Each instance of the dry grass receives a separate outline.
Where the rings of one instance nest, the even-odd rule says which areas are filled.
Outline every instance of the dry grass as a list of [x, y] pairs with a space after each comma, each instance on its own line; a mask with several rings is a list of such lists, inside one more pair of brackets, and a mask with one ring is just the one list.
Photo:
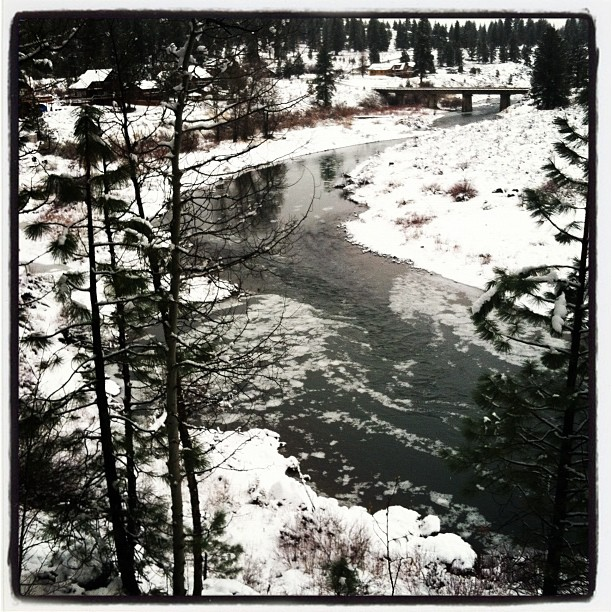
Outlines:
[[424, 185], [421, 189], [423, 193], [438, 194], [444, 193], [444, 191], [438, 182], [434, 182]]
[[456, 202], [461, 202], [469, 200], [476, 196], [478, 192], [472, 184], [468, 180], [464, 179], [450, 187], [447, 191], [447, 194], [451, 196]]
[[404, 217], [396, 219], [395, 224], [400, 226], [404, 228], [410, 228], [421, 227], [426, 224], [433, 220], [434, 216], [420, 215], [416, 213], [411, 213], [408, 217]]

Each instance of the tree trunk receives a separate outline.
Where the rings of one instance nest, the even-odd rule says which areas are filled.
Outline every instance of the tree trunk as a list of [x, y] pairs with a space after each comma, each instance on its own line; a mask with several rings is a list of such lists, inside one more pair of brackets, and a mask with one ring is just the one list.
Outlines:
[[182, 388], [179, 380], [179, 400], [178, 404], [180, 436], [183, 449], [183, 458], [190, 499], [193, 526], [192, 545], [193, 563], [194, 567], [193, 574], [193, 595], [198, 596], [202, 595], [203, 579], [203, 529], [198, 485], [195, 470], [195, 458], [193, 454], [193, 445], [189, 431], [186, 425], [186, 415], [184, 402], [182, 396]]
[[[125, 451], [127, 490], [127, 515], [126, 519], [127, 537], [127, 544], [130, 550], [130, 554], [133, 560], [135, 555], [136, 537], [138, 530], [138, 522], [136, 518], [138, 510], [138, 501], [136, 467], [134, 456], [134, 427], [132, 423], [132, 394], [131, 369], [127, 353], [127, 345], [125, 311], [125, 307], [118, 294], [114, 274], [112, 280], [115, 291], [115, 296], [118, 301], [116, 306], [117, 310], [116, 315], [117, 319], [118, 343], [121, 355], [121, 373], [124, 390], [123, 396]], [[113, 235], [108, 207], [105, 203], [103, 210], [105, 231], [108, 239], [111, 268], [113, 272], [117, 271], [117, 259], [113, 241]], [[109, 194], [110, 188], [105, 177], [105, 193]], [[104, 169], [106, 174], [106, 163]]]
[[561, 575], [561, 563], [565, 545], [564, 543], [567, 519], [571, 463], [573, 458], [572, 445], [574, 441], [576, 405], [573, 397], [577, 390], [577, 379], [580, 356], [580, 346], [582, 340], [588, 265], [589, 219], [589, 207], [587, 202], [578, 278], [578, 287], [571, 334], [571, 347], [566, 382], [566, 399], [568, 403], [564, 415], [556, 477], [553, 512], [550, 531], [548, 538], [548, 547], [544, 570], [543, 595], [554, 596], [559, 594]]
[[138, 595], [140, 591], [135, 575], [133, 552], [128, 544], [113, 446], [111, 422], [105, 386], [105, 366], [101, 334], [101, 324], [96, 281], [97, 283], [93, 214], [93, 205], [91, 189], [91, 165], [86, 159], [86, 191], [85, 202], [87, 210], [88, 256], [89, 263], [92, 343], [95, 377], [95, 392], [100, 424], [100, 437], [112, 528], [119, 570], [124, 591], [130, 595]]
[[181, 67], [181, 88], [178, 92], [175, 108], [174, 137], [171, 149], [171, 184], [172, 188], [170, 234], [172, 247], [168, 269], [170, 280], [170, 296], [168, 306], [168, 319], [166, 323], [166, 370], [167, 380], [166, 403], [166, 427], [168, 447], [168, 473], [171, 493], [173, 542], [173, 595], [178, 596], [185, 595], [185, 540], [183, 511], [181, 457], [180, 448], [180, 421], [178, 413], [179, 375], [178, 334], [180, 289], [182, 270], [180, 258], [182, 207], [182, 171], [180, 165], [180, 155], [183, 132], [183, 114], [187, 97], [189, 78], [188, 68], [189, 62], [196, 40], [196, 24], [192, 20], [190, 33], [186, 44]]

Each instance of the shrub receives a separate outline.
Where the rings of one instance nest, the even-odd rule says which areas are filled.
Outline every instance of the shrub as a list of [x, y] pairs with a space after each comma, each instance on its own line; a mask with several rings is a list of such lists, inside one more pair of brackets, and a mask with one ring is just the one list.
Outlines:
[[405, 228], [420, 227], [431, 221], [434, 217], [412, 213], [409, 217], [405, 217], [396, 219], [395, 223]]
[[464, 179], [450, 187], [447, 192], [456, 202], [460, 202], [469, 200], [477, 195], [477, 190], [473, 186], [468, 180]]
[[547, 194], [553, 195], [559, 193], [559, 185], [555, 181], [551, 179], [542, 184], [539, 190]]
[[77, 148], [76, 142], [69, 140], [61, 142], [53, 142], [51, 139], [45, 147], [40, 147], [38, 152], [45, 154], [51, 154], [65, 159], [74, 160], [78, 159]]
[[192, 152], [198, 150], [200, 143], [200, 136], [199, 132], [195, 131], [185, 131], [182, 136], [181, 143], [181, 152], [185, 153]]
[[376, 92], [372, 92], [367, 95], [361, 100], [360, 105], [363, 109], [369, 110], [378, 109], [384, 106], [383, 101], [380, 95]]
[[462, 107], [462, 98], [457, 96], [444, 96], [439, 99], [438, 104], [441, 108], [456, 110]]
[[331, 590], [338, 596], [349, 596], [358, 594], [361, 585], [355, 569], [351, 567], [345, 557], [341, 557], [328, 565], [328, 584]]
[[441, 187], [439, 183], [435, 182], [423, 186], [421, 190], [425, 193], [438, 194], [443, 193], [443, 189]]

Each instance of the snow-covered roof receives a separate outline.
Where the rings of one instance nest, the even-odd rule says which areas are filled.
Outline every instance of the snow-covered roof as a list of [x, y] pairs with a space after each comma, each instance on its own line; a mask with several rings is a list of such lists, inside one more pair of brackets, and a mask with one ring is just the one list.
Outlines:
[[87, 89], [93, 82], [97, 82], [104, 81], [112, 71], [112, 69], [90, 69], [81, 75], [76, 83], [73, 84], [68, 88], [73, 89]]
[[370, 64], [369, 68], [371, 70], [376, 70], [380, 71], [387, 70], [400, 70], [404, 68], [406, 62], [389, 62], [385, 63]]
[[211, 79], [211, 74], [207, 70], [200, 66], [193, 65], [189, 67], [189, 71], [195, 78], [200, 79]]
[[156, 89], [158, 86], [156, 82], [155, 81], [147, 80], [143, 80], [138, 83], [138, 87], [142, 90], [149, 90]]

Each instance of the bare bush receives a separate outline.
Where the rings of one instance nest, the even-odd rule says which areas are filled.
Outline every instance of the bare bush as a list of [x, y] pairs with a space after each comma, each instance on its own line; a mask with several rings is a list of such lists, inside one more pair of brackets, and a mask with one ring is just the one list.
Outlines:
[[558, 183], [551, 179], [542, 184], [539, 190], [547, 194], [553, 195], [559, 193], [560, 187]]
[[476, 196], [478, 192], [472, 184], [468, 180], [464, 179], [450, 187], [446, 192], [457, 202], [466, 201]]
[[182, 136], [181, 145], [181, 152], [185, 153], [194, 152], [200, 148], [200, 133], [196, 131], [192, 130], [193, 131], [185, 131]]
[[270, 585], [265, 584], [264, 570], [265, 566], [264, 562], [260, 559], [255, 558], [251, 555], [245, 555], [242, 560], [241, 575], [241, 579], [243, 583], [257, 591], [264, 594], [265, 587], [269, 589]]
[[444, 191], [440, 185], [439, 183], [435, 182], [424, 185], [421, 189], [422, 193], [439, 194], [444, 193]]
[[295, 567], [309, 574], [313, 574], [330, 564], [333, 560], [343, 557], [353, 566], [358, 568], [362, 567], [371, 554], [370, 548], [371, 544], [369, 534], [363, 525], [352, 525], [348, 527], [337, 517], [329, 515], [320, 510], [313, 513], [304, 513], [290, 525], [286, 525], [280, 532], [280, 543], [279, 548], [283, 558], [290, 567]]
[[375, 92], [371, 92], [362, 99], [360, 104], [361, 108], [368, 110], [373, 110], [381, 108], [384, 104], [380, 94]]
[[420, 215], [416, 213], [412, 213], [407, 217], [399, 218], [395, 220], [395, 224], [400, 226], [404, 228], [409, 228], [420, 227], [430, 222], [435, 217], [424, 215]]
[[74, 160], [78, 159], [77, 147], [76, 142], [69, 140], [58, 142], [50, 139], [39, 147], [39, 152], [42, 154], [48, 154], [70, 160]]
[[462, 99], [457, 96], [442, 96], [438, 101], [439, 106], [444, 109], [456, 110], [462, 108]]

